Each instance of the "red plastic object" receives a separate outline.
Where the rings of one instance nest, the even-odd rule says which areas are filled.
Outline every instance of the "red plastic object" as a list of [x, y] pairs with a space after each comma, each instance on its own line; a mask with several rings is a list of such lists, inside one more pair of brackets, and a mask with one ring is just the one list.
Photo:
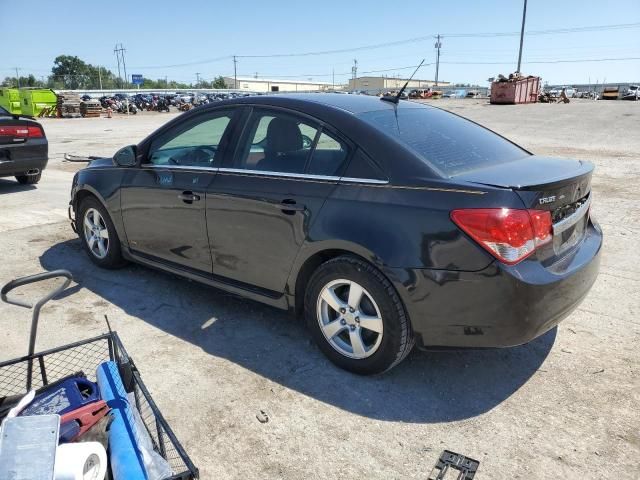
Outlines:
[[79, 426], [79, 433], [73, 438], [75, 439], [83, 434], [109, 413], [110, 409], [104, 400], [99, 400], [62, 415], [60, 422], [62, 426], [66, 423], [75, 421]]
[[495, 104], [515, 104], [536, 103], [538, 99], [540, 87], [540, 77], [527, 77], [520, 80], [503, 82], [493, 82], [491, 85], [491, 92], [490, 103]]

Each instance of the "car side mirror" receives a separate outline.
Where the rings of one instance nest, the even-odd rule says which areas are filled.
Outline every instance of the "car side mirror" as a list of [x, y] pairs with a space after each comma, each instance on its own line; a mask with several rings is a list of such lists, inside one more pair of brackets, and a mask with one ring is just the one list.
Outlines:
[[114, 165], [122, 167], [130, 167], [136, 165], [137, 149], [136, 145], [131, 145], [122, 148], [116, 152], [113, 157]]

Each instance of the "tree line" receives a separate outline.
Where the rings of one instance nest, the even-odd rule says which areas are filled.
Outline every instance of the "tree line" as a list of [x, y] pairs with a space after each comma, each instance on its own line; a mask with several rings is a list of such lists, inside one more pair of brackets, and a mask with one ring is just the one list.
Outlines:
[[[87, 63], [76, 56], [66, 55], [56, 56], [50, 75], [38, 78], [32, 74], [25, 76], [14, 77], [6, 76], [0, 86], [7, 87], [25, 87], [48, 88], [61, 90], [92, 89], [104, 89], [135, 88], [128, 79], [123, 79], [106, 68]], [[214, 88], [228, 88], [221, 75], [210, 82], [203, 80], [194, 85], [167, 79], [155, 79], [143, 78], [143, 83], [139, 88], [152, 89]]]

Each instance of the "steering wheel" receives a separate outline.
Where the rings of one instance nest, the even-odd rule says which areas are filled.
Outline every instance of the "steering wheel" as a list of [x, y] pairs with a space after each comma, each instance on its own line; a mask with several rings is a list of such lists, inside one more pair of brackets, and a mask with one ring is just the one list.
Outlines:
[[190, 153], [192, 163], [199, 163], [203, 164], [205, 163], [209, 164], [212, 163], [217, 151], [215, 148], [207, 146], [198, 146]]

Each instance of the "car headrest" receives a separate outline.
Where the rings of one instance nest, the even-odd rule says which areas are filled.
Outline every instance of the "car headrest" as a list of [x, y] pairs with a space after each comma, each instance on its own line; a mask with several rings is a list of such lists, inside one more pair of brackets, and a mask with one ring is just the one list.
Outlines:
[[270, 153], [280, 153], [296, 151], [302, 149], [303, 145], [303, 139], [299, 128], [296, 122], [292, 120], [280, 118], [275, 118], [268, 124], [266, 139], [265, 152]]

